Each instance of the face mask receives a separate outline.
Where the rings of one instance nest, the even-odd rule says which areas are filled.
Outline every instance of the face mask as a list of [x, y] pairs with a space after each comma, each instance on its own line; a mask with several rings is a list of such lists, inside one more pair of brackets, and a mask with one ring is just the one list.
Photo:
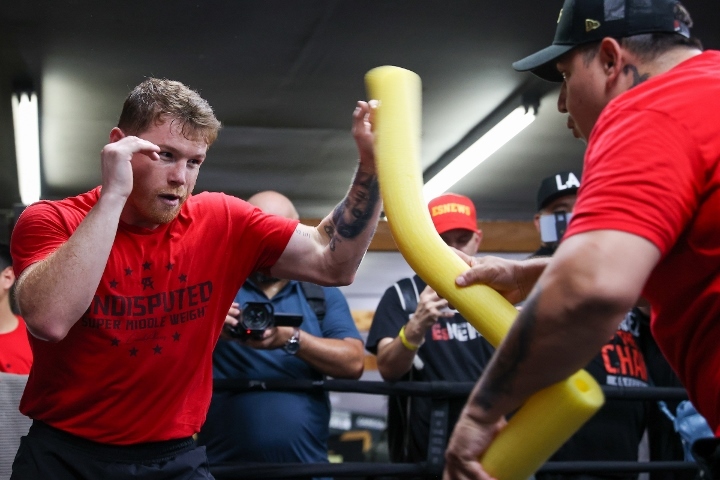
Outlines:
[[573, 214], [564, 211], [561, 211], [550, 214], [540, 215], [540, 233], [542, 242], [546, 244], [551, 244], [558, 243], [562, 238], [565, 233], [568, 224]]

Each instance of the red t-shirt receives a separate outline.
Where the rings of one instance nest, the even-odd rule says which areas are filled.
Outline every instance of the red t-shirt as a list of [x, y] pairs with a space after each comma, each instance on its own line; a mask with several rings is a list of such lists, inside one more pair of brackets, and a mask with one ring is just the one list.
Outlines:
[[28, 375], [33, 361], [33, 356], [28, 339], [28, 335], [25, 323], [21, 317], [17, 316], [18, 321], [18, 325], [13, 331], [6, 333], [0, 333], [0, 372]]
[[[121, 222], [102, 278], [91, 305], [61, 342], [51, 343], [31, 337], [35, 360], [20, 406], [22, 413], [70, 433], [102, 443], [129, 444], [186, 437], [198, 432], [206, 416], [212, 389], [212, 353], [229, 307], [241, 285], [251, 272], [272, 266], [284, 250], [298, 222], [265, 214], [240, 199], [217, 193], [202, 193], [189, 198], [176, 219], [153, 230], [130, 226]], [[16, 271], [19, 275], [27, 266], [46, 257], [67, 241], [99, 197], [99, 187], [79, 196], [55, 202], [38, 202], [24, 211], [14, 229], [11, 246]], [[60, 276], [58, 282], [68, 281]]]
[[652, 332], [664, 354], [686, 387], [692, 401], [716, 433], [720, 435], [720, 268], [720, 110], [720, 52], [708, 51], [684, 62], [664, 74], [652, 78], [618, 97], [605, 108], [591, 134], [586, 154], [582, 185], [567, 236], [593, 230], [610, 229], [632, 233], [651, 241], [663, 255], [642, 292], [652, 305]]

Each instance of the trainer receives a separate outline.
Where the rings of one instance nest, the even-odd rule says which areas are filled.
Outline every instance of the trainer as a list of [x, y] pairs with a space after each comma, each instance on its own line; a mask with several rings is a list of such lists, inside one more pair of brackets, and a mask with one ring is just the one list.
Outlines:
[[[588, 143], [577, 204], [564, 240], [553, 257], [518, 262], [492, 258], [466, 259], [472, 268], [456, 279], [459, 286], [485, 282], [514, 302], [528, 296], [525, 306], [468, 400], [446, 452], [446, 479], [489, 478], [476, 459], [487, 448], [509, 414], [535, 392], [565, 378], [583, 367], [597, 352], [641, 294], [652, 303], [652, 333], [692, 398], [717, 435], [720, 431], [720, 350], [717, 346], [720, 335], [720, 164], [720, 123], [708, 117], [720, 110], [720, 51], [703, 51], [700, 42], [690, 36], [691, 19], [686, 9], [675, 0], [566, 0], [560, 13], [554, 44], [514, 64], [516, 70], [530, 71], [547, 80], [562, 82], [557, 108], [568, 115], [568, 128]], [[717, 472], [717, 439], [702, 447], [710, 468]]]

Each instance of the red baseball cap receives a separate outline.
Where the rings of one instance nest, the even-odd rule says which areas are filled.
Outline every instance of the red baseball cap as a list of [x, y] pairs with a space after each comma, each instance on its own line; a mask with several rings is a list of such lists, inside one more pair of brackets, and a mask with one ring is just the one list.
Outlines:
[[469, 230], [474, 232], [478, 232], [476, 210], [471, 198], [456, 194], [448, 193], [435, 198], [429, 202], [428, 206], [431, 218], [437, 231], [441, 235], [449, 230], [458, 229], [462, 229]]

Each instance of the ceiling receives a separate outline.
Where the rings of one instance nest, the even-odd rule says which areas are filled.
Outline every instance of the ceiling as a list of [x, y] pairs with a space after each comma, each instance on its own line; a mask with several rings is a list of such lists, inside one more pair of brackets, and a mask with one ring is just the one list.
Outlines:
[[[179, 80], [197, 90], [209, 101], [224, 126], [200, 173], [197, 190], [222, 191], [245, 198], [264, 188], [282, 191], [294, 201], [302, 218], [324, 217], [344, 195], [357, 161], [350, 128], [355, 101], [365, 98], [363, 76], [377, 65], [396, 65], [415, 71], [423, 81], [422, 169], [426, 169], [457, 149], [463, 138], [521, 91], [543, 93], [537, 121], [451, 189], [474, 198], [480, 219], [529, 219], [534, 211], [534, 197], [540, 178], [563, 169], [580, 170], [584, 145], [573, 138], [555, 107], [556, 86], [513, 71], [509, 64], [551, 42], [561, 0], [486, 1], [482, 0], [175, 0], [171, 1], [129, 0], [6, 0], [0, 4], [0, 99], [0, 150], [0, 208], [9, 208], [19, 200], [9, 97], [15, 81], [32, 80], [41, 97], [41, 148], [43, 172], [43, 198], [58, 198], [90, 189], [100, 183], [99, 154], [119, 116], [122, 103], [129, 90], [149, 75]], [[697, 25], [693, 32], [710, 48], [720, 48], [720, 11], [716, 0], [686, 0]]]

